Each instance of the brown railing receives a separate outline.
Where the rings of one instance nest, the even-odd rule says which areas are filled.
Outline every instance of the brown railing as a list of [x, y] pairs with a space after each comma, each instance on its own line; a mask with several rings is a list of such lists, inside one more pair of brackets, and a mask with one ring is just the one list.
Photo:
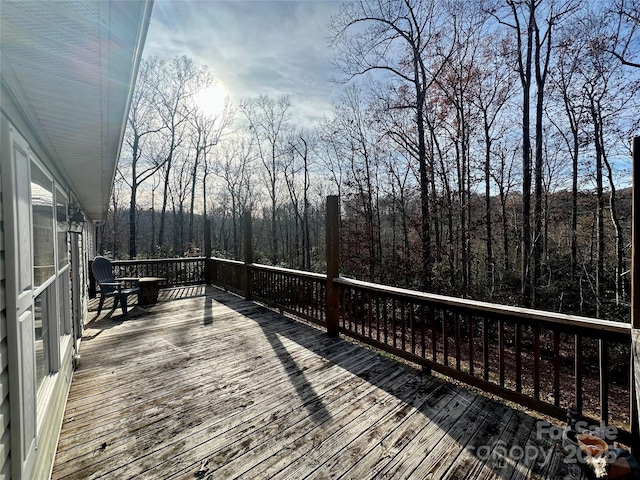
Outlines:
[[246, 264], [242, 262], [212, 257], [209, 261], [209, 274], [211, 283], [238, 294], [249, 297], [270, 306], [295, 315], [321, 325], [325, 325], [326, 297], [326, 275], [256, 264]]
[[253, 272], [253, 298], [269, 305], [311, 321], [320, 325], [326, 325], [326, 276], [320, 274], [255, 264], [250, 267]]
[[[487, 303], [413, 291], [339, 277], [332, 280], [339, 288], [339, 331], [343, 334], [442, 374], [556, 418], [565, 419], [567, 408], [574, 407], [588, 415], [618, 428], [620, 441], [630, 443], [630, 389], [631, 327], [627, 324]], [[212, 258], [217, 277], [216, 284], [244, 295], [247, 289], [246, 272], [250, 272], [252, 298], [321, 325], [327, 325], [326, 275], [261, 265], [251, 265]]]
[[493, 304], [424, 293], [342, 278], [336, 278], [340, 293], [340, 332], [383, 350], [522, 405], [561, 419], [566, 417], [567, 408], [574, 407], [620, 429], [620, 441], [630, 442], [630, 389], [631, 327], [626, 324]]
[[[166, 279], [165, 287], [201, 284], [206, 282], [205, 257], [190, 257], [186, 258], [151, 259], [139, 260], [124, 260], [112, 261], [113, 270], [115, 278], [132, 277], [160, 277]], [[89, 263], [89, 292], [92, 299], [96, 294], [96, 287], [95, 280], [91, 272], [91, 260]]]
[[211, 283], [243, 296], [245, 290], [246, 274], [245, 263], [232, 260], [217, 258], [210, 258], [208, 267]]

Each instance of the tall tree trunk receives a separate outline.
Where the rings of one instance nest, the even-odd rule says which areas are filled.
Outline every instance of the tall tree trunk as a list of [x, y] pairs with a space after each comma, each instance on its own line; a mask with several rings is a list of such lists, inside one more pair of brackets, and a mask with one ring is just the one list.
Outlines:
[[485, 217], [486, 239], [486, 260], [487, 266], [486, 275], [487, 289], [490, 296], [493, 292], [495, 281], [495, 267], [493, 255], [492, 223], [491, 208], [491, 186], [490, 179], [491, 143], [490, 128], [486, 108], [483, 112], [483, 121], [485, 141], [485, 162], [484, 166], [485, 186]]
[[601, 142], [603, 149], [602, 155], [603, 163], [607, 171], [607, 176], [610, 190], [609, 205], [611, 219], [614, 227], [616, 242], [615, 294], [616, 300], [616, 304], [619, 305], [623, 298], [625, 293], [623, 276], [625, 271], [624, 254], [624, 241], [622, 228], [618, 214], [616, 189], [613, 176], [613, 171], [604, 148], [604, 143], [602, 121], [599, 124], [600, 136], [603, 140]]
[[593, 98], [591, 100], [591, 111], [594, 129], [594, 139], [596, 158], [596, 193], [597, 197], [596, 238], [597, 244], [596, 267], [596, 280], [595, 284], [596, 296], [596, 317], [600, 317], [601, 313], [601, 302], [604, 284], [604, 265], [605, 247], [604, 224], [604, 203], [603, 180], [603, 149], [602, 140], [600, 136], [600, 128], [595, 104]]
[[[539, 301], [539, 292], [541, 277], [541, 265], [543, 245], [542, 237], [543, 231], [542, 225], [543, 213], [543, 125], [543, 111], [544, 89], [539, 80], [537, 80], [536, 111], [535, 140], [535, 156], [534, 219], [533, 246], [532, 260], [533, 266], [533, 272], [531, 283], [532, 304], [537, 305]], [[538, 64], [536, 64], [536, 70], [538, 70]], [[539, 78], [538, 73], [535, 77]]]
[[158, 243], [161, 248], [164, 244], [165, 236], [165, 220], [167, 207], [170, 177], [170, 173], [172, 160], [173, 148], [175, 148], [172, 141], [171, 152], [168, 157], [165, 167], [166, 168], [165, 173], [163, 191], [163, 198], [162, 205], [158, 238]]
[[191, 176], [191, 188], [190, 199], [189, 218], [188, 239], [188, 243], [191, 244], [195, 241], [194, 228], [194, 212], [195, 196], [197, 177], [197, 173], [198, 157], [199, 155], [196, 151], [196, 157], [193, 168]]
[[[422, 253], [422, 286], [425, 291], [430, 290], [432, 285], [432, 260], [430, 226], [430, 215], [429, 182], [426, 149], [424, 120], [423, 116], [424, 110], [425, 93], [418, 82], [416, 82], [416, 92], [418, 100], [418, 107], [416, 113], [416, 120], [418, 140], [418, 153], [420, 184], [421, 229]], [[416, 77], [418, 77], [418, 69], [416, 65]]]
[[131, 188], [131, 192], [129, 210], [129, 259], [135, 259], [137, 255], [136, 242], [136, 230], [137, 192], [137, 185], [133, 184]]

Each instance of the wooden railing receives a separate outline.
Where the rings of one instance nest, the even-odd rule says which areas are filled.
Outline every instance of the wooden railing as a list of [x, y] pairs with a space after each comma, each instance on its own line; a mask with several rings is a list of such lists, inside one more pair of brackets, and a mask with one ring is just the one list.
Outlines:
[[209, 261], [209, 277], [212, 284], [220, 286], [239, 295], [243, 295], [245, 290], [246, 276], [246, 270], [244, 262], [218, 258], [211, 258]]
[[[629, 421], [631, 327], [627, 324], [487, 303], [413, 291], [339, 277], [332, 280], [339, 288], [339, 332], [377, 348], [521, 405], [560, 419], [566, 419], [567, 408], [574, 407], [596, 420], [615, 425], [619, 431], [619, 440], [628, 444], [631, 440]], [[326, 276], [302, 271], [216, 259], [210, 259], [217, 273], [215, 284], [241, 294], [246, 291], [246, 271], [251, 271], [253, 299], [322, 325], [326, 325]], [[233, 279], [228, 285], [224, 279]]]
[[211, 283], [238, 294], [245, 296], [248, 291], [251, 298], [283, 312], [287, 312], [321, 325], [325, 325], [326, 291], [326, 275], [319, 274], [258, 264], [246, 264], [241, 262], [217, 258], [210, 258], [209, 263], [209, 272]]
[[565, 419], [567, 408], [572, 407], [596, 417], [606, 424], [612, 423], [620, 429], [620, 441], [630, 442], [630, 389], [631, 327], [627, 324], [487, 303], [412, 291], [343, 278], [336, 278], [340, 291], [340, 332], [383, 350], [483, 390], [560, 419]]
[[253, 298], [269, 305], [311, 321], [320, 325], [326, 325], [326, 275], [254, 264], [251, 268], [253, 272]]
[[[614, 425], [618, 428], [620, 441], [632, 445], [635, 411], [631, 406], [632, 391], [631, 356], [631, 326], [622, 323], [493, 304], [402, 289], [344, 278], [339, 275], [339, 246], [337, 197], [327, 202], [327, 275], [253, 264], [251, 251], [245, 251], [245, 263], [211, 258], [210, 276], [215, 284], [324, 326], [330, 335], [343, 334], [452, 378], [562, 420], [566, 419], [567, 409], [572, 406], [596, 422]], [[250, 216], [245, 226], [250, 230]]]
[[[166, 283], [162, 285], [166, 287], [189, 285], [206, 283], [206, 279], [205, 257], [188, 257], [186, 258], [152, 259], [136, 260], [124, 260], [112, 261], [113, 270], [115, 278], [132, 277], [157, 277], [166, 278]], [[96, 294], [96, 284], [92, 274], [91, 265], [91, 260], [89, 263], [89, 293], [91, 298], [94, 298]]]

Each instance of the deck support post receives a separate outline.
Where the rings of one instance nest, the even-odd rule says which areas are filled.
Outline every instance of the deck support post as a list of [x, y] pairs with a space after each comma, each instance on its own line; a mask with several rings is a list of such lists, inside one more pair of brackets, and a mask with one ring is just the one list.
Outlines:
[[633, 141], [632, 158], [632, 236], [631, 269], [631, 321], [632, 331], [630, 393], [630, 423], [632, 436], [636, 441], [636, 445], [631, 445], [633, 453], [636, 457], [640, 456], [640, 434], [639, 420], [640, 416], [640, 303], [640, 255], [640, 248], [638, 244], [640, 232], [640, 194], [638, 190], [640, 186], [640, 137], [635, 137]]
[[326, 311], [326, 324], [327, 332], [330, 337], [337, 337], [339, 332], [339, 289], [338, 285], [334, 283], [334, 279], [339, 277], [339, 226], [340, 220], [338, 196], [327, 196], [326, 217], [326, 260], [327, 266]]
[[212, 284], [212, 278], [211, 245], [211, 223], [210, 219], [205, 218], [203, 227], [204, 241], [205, 267], [205, 282], [208, 286]]
[[211, 257], [212, 250], [211, 231], [211, 220], [205, 217], [203, 226], [204, 232], [204, 253], [205, 257]]
[[244, 295], [247, 300], [252, 300], [253, 282], [253, 268], [252, 270], [253, 260], [252, 233], [252, 224], [251, 213], [250, 211], [246, 211], [243, 218], [244, 224], [244, 290]]

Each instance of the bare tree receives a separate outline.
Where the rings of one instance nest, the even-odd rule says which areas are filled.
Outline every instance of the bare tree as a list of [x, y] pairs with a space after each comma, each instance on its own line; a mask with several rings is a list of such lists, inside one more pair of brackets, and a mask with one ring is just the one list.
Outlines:
[[[154, 104], [153, 95], [150, 86], [150, 80], [153, 76], [158, 74], [158, 58], [152, 58], [148, 60], [143, 59], [140, 66], [138, 78], [133, 94], [125, 134], [125, 141], [131, 152], [131, 157], [125, 156], [118, 167], [130, 190], [129, 209], [129, 259], [135, 259], [137, 255], [137, 228], [136, 214], [138, 203], [137, 195], [141, 185], [150, 178], [162, 167], [163, 163], [148, 151], [146, 145], [162, 128], [159, 122], [158, 112]], [[123, 170], [129, 169], [128, 176]]]
[[[309, 200], [310, 178], [310, 151], [308, 139], [312, 139], [310, 132], [291, 132], [288, 142], [291, 149], [288, 162], [284, 166], [284, 176], [296, 219], [296, 251], [298, 246], [297, 231], [299, 226], [301, 242], [301, 269], [311, 270], [311, 258], [309, 212], [310, 208]], [[302, 199], [300, 202], [298, 189], [301, 189]]]
[[231, 222], [231, 248], [234, 258], [240, 258], [240, 228], [239, 221], [244, 211], [250, 210], [251, 201], [257, 201], [253, 196], [252, 183], [253, 169], [252, 165], [255, 153], [253, 145], [255, 137], [251, 136], [236, 135], [222, 146], [219, 153], [218, 160], [212, 167], [213, 174], [221, 180], [224, 196], [231, 204], [230, 208]]
[[162, 123], [163, 141], [163, 163], [164, 179], [163, 198], [158, 239], [158, 244], [163, 245], [165, 234], [166, 211], [169, 194], [171, 173], [176, 150], [181, 146], [185, 139], [185, 130], [194, 111], [194, 105], [190, 100], [196, 92], [210, 85], [213, 80], [207, 67], [199, 66], [190, 58], [183, 56], [175, 58], [169, 62], [158, 60], [158, 74], [155, 78], [151, 79], [154, 92], [154, 99], [157, 106]]
[[291, 104], [289, 97], [285, 96], [275, 98], [263, 95], [256, 98], [248, 99], [241, 102], [240, 109], [244, 114], [249, 124], [249, 129], [255, 137], [255, 144], [258, 151], [258, 155], [267, 174], [267, 183], [268, 191], [271, 202], [271, 236], [272, 264], [277, 264], [278, 258], [277, 212], [279, 187], [280, 160], [286, 150], [284, 140], [290, 117], [289, 111]]
[[566, 146], [566, 150], [571, 158], [571, 275], [572, 282], [576, 277], [580, 266], [578, 260], [578, 241], [577, 237], [578, 221], [578, 187], [581, 125], [586, 115], [586, 104], [584, 98], [584, 92], [578, 79], [581, 67], [581, 59], [586, 43], [583, 35], [576, 35], [576, 31], [581, 30], [579, 22], [573, 22], [564, 29], [557, 50], [558, 54], [554, 69], [550, 76], [552, 98], [558, 96], [568, 127], [557, 118], [555, 112], [548, 115], [549, 120], [555, 127]]
[[[405, 84], [412, 90], [405, 107], [414, 110], [417, 142], [417, 160], [419, 165], [422, 221], [421, 225], [423, 288], [430, 289], [432, 281], [432, 262], [430, 220], [429, 179], [429, 167], [424, 119], [427, 91], [443, 67], [450, 50], [442, 40], [446, 33], [442, 27], [441, 2], [434, 1], [396, 0], [381, 0], [374, 2], [358, 0], [344, 5], [339, 15], [334, 16], [331, 23], [332, 43], [337, 50], [336, 65], [346, 76], [347, 80], [376, 71], [389, 75], [399, 84]], [[435, 51], [428, 58], [426, 53], [429, 48]], [[426, 58], [432, 59], [434, 63], [427, 63]]]
[[[471, 94], [471, 100], [476, 106], [480, 112], [484, 147], [484, 163], [483, 167], [485, 190], [486, 261], [487, 265], [486, 278], [487, 289], [491, 295], [495, 287], [495, 269], [496, 265], [493, 246], [492, 203], [492, 161], [494, 156], [493, 147], [495, 141], [504, 135], [510, 118], [503, 113], [514, 93], [514, 78], [508, 65], [504, 60], [503, 45], [506, 39], [493, 35], [487, 35], [481, 49], [481, 61], [476, 62], [477, 83]], [[505, 244], [506, 248], [503, 252], [505, 257], [504, 266], [508, 269], [508, 244]], [[501, 197], [501, 204], [504, 217], [505, 200]], [[500, 188], [504, 188], [504, 182], [500, 181], [502, 185]], [[500, 168], [500, 173], [505, 170]], [[506, 229], [503, 233], [506, 237]]]
[[208, 166], [207, 159], [213, 147], [217, 145], [224, 132], [229, 126], [233, 119], [232, 110], [228, 99], [223, 110], [214, 115], [208, 114], [196, 108], [189, 120], [191, 128], [191, 138], [192, 148], [194, 152], [194, 160], [191, 171], [191, 193], [190, 198], [189, 221], [188, 242], [192, 244], [195, 240], [194, 227], [194, 216], [196, 192], [196, 188], [199, 170], [203, 170], [203, 199], [206, 199], [206, 176], [208, 172]]
[[[535, 300], [535, 290], [540, 271], [541, 248], [538, 240], [542, 231], [542, 193], [543, 135], [543, 118], [545, 94], [545, 87], [548, 75], [552, 49], [552, 35], [559, 21], [578, 7], [574, 0], [561, 1], [549, 0], [507, 0], [509, 12], [506, 16], [500, 16], [496, 7], [490, 11], [500, 23], [512, 29], [516, 37], [516, 49], [514, 53], [522, 91], [522, 243], [521, 289], [522, 288], [522, 304], [529, 307]], [[531, 233], [531, 186], [532, 182], [531, 145], [531, 94], [534, 84], [536, 88], [535, 119], [535, 184], [534, 229]]]
[[611, 11], [613, 12], [616, 18], [614, 35], [611, 37], [611, 44], [608, 48], [608, 52], [612, 54], [624, 65], [636, 68], [640, 68], [640, 60], [638, 60], [640, 52], [640, 0], [616, 0]]
[[593, 143], [595, 151], [595, 165], [597, 208], [596, 216], [597, 222], [597, 252], [595, 289], [598, 300], [596, 307], [596, 316], [601, 314], [601, 299], [603, 295], [605, 278], [605, 252], [606, 242], [604, 222], [605, 211], [604, 180], [605, 174], [609, 184], [609, 211], [614, 230], [616, 247], [615, 274], [615, 292], [616, 302], [620, 302], [623, 296], [624, 248], [623, 232], [618, 215], [616, 189], [613, 179], [613, 171], [609, 157], [610, 146], [608, 140], [611, 136], [607, 132], [615, 132], [618, 128], [616, 121], [621, 112], [629, 108], [631, 99], [637, 94], [639, 84], [638, 80], [630, 81], [620, 64], [615, 65], [610, 51], [606, 48], [607, 40], [610, 36], [610, 24], [604, 16], [588, 15], [583, 20], [585, 24], [583, 32], [588, 45], [582, 58], [582, 87], [586, 98], [590, 124], [589, 138]]

